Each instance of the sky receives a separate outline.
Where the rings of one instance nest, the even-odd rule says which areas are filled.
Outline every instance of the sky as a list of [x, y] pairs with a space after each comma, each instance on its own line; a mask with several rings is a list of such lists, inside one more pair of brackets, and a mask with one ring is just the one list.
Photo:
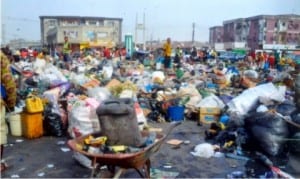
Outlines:
[[[123, 37], [126, 34], [135, 34], [135, 29], [136, 17], [138, 17], [138, 23], [143, 23], [143, 14], [145, 14], [146, 24], [146, 40], [163, 40], [169, 37], [174, 41], [192, 41], [192, 24], [195, 23], [195, 41], [207, 42], [209, 38], [209, 28], [218, 25], [222, 25], [223, 21], [238, 18], [244, 18], [257, 15], [300, 14], [300, 0], [1, 0], [1, 29], [2, 41], [7, 42], [12, 39], [21, 38], [28, 40], [40, 40], [40, 27], [39, 16], [46, 15], [94, 16], [122, 18]], [[140, 31], [139, 36], [142, 36]]]

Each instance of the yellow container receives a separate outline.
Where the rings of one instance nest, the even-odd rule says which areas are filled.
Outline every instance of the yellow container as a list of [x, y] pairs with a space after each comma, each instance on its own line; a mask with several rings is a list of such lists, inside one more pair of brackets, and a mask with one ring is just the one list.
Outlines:
[[31, 96], [28, 96], [25, 102], [26, 104], [26, 112], [30, 113], [34, 113], [43, 112], [44, 108], [43, 110], [43, 103], [41, 99], [41, 98], [38, 97], [33, 95], [29, 95]]
[[201, 123], [206, 124], [212, 124], [210, 123], [214, 122], [218, 121], [219, 117], [221, 113], [221, 112], [220, 108], [214, 107], [203, 107], [205, 108], [200, 108], [200, 114], [199, 112], [200, 116], [199, 119]]
[[23, 112], [21, 115], [23, 136], [30, 139], [37, 138], [43, 136], [43, 114], [42, 112], [38, 113], [31, 113]]

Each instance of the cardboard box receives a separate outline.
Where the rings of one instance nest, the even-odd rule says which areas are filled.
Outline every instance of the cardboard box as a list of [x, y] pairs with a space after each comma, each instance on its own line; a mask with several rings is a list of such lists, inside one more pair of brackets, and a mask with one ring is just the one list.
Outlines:
[[122, 83], [118, 80], [114, 79], [113, 79], [104, 87], [108, 88], [119, 85]]
[[81, 89], [84, 91], [86, 91], [90, 88], [94, 88], [100, 86], [100, 81], [96, 79], [92, 79], [91, 81], [84, 83], [86, 84], [81, 85]]
[[199, 119], [201, 123], [206, 124], [210, 124], [210, 123], [218, 121], [220, 116], [221, 112], [220, 108], [214, 107], [203, 107], [205, 108], [200, 108], [200, 114], [199, 112], [200, 116]]

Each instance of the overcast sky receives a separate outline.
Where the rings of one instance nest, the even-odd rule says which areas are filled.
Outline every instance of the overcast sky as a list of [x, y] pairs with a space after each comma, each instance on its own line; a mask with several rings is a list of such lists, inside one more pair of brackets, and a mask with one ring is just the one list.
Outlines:
[[128, 33], [134, 34], [136, 16], [138, 13], [139, 23], [142, 23], [143, 13], [145, 13], [146, 19], [146, 41], [151, 38], [155, 40], [170, 37], [174, 40], [192, 40], [192, 23], [196, 23], [195, 34], [195, 41], [208, 41], [209, 35], [209, 27], [218, 25], [222, 25], [223, 21], [237, 18], [241, 18], [258, 15], [296, 14], [300, 15], [300, 0], [1, 0], [1, 19], [2, 29], [5, 35], [5, 41], [17, 38], [23, 38], [27, 40], [40, 40], [40, 31], [39, 16], [44, 15], [60, 15], [83, 16], [94, 16], [123, 18], [123, 36]]

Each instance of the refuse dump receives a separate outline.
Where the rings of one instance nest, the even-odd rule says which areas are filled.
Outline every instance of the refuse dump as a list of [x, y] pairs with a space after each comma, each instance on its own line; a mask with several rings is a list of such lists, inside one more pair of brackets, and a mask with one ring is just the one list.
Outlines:
[[[279, 157], [283, 153], [294, 153], [299, 154], [300, 122], [300, 75], [295, 66], [279, 70], [268, 66], [260, 67], [252, 66], [245, 60], [229, 63], [219, 58], [209, 59], [198, 62], [188, 58], [172, 59], [172, 68], [167, 71], [163, 68], [163, 57], [157, 55], [157, 60], [142, 59], [134, 60], [125, 55], [107, 59], [103, 57], [94, 57], [97, 51], [93, 49], [90, 55], [85, 55], [81, 51], [82, 59], [72, 59], [72, 63], [68, 68], [63, 64], [56, 64], [37, 58], [31, 67], [27, 62], [16, 63], [14, 67], [21, 71], [18, 93], [18, 99], [17, 106], [20, 107], [23, 121], [22, 126], [25, 130], [22, 135], [32, 140], [45, 135], [59, 137], [68, 136], [74, 139], [92, 133], [101, 132], [102, 136], [91, 136], [80, 146], [85, 152], [93, 154], [110, 153], [132, 153], [141, 151], [143, 147], [149, 146], [154, 143], [162, 129], [152, 127], [149, 122], [164, 123], [179, 121], [183, 123], [187, 120], [195, 121], [195, 125], [199, 125], [199, 131], [204, 131], [206, 143], [196, 145], [190, 153], [194, 156], [208, 158], [216, 155], [238, 160], [250, 161], [257, 152], [261, 152], [267, 157]], [[264, 177], [271, 176], [292, 177], [273, 165], [264, 173]], [[74, 152], [74, 158], [87, 168], [91, 167], [91, 160], [78, 153]], [[191, 144], [191, 139], [177, 139], [167, 141], [170, 145]], [[177, 173], [166, 173], [155, 169], [150, 173], [154, 176], [165, 176], [177, 177]], [[244, 171], [234, 171], [227, 175], [232, 178], [246, 177], [248, 173]], [[140, 133], [144, 130], [149, 132], [147, 138]], [[61, 146], [62, 152], [69, 152], [69, 148]], [[37, 122], [29, 123], [30, 119], [35, 118]], [[64, 145], [64, 141], [60, 141], [57, 145]]]

